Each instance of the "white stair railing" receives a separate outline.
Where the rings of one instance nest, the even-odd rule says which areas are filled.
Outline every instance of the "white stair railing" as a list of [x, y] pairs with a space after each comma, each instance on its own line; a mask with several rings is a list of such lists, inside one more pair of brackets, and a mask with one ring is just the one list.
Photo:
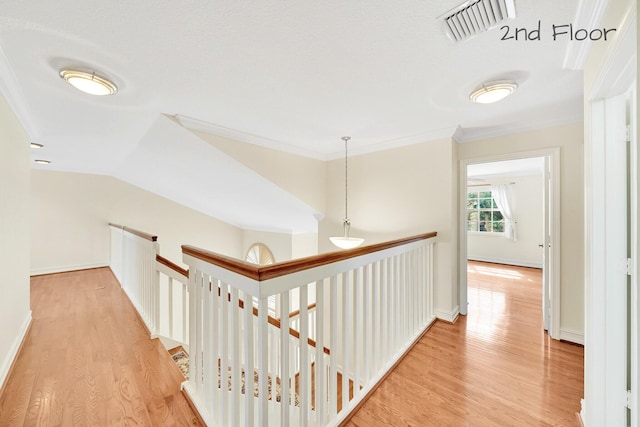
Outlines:
[[[436, 232], [405, 239], [261, 267], [189, 246], [183, 246], [183, 261], [189, 265], [189, 319], [191, 375], [183, 387], [209, 426], [289, 426], [319, 426], [339, 424], [373, 388], [435, 319], [433, 307], [433, 256]], [[292, 306], [299, 307], [299, 338], [291, 339], [290, 316], [282, 316], [277, 329], [268, 315], [268, 298], [275, 295], [282, 313], [289, 313]], [[240, 301], [257, 301], [257, 313], [240, 307]], [[257, 374], [258, 395], [254, 398], [254, 377], [246, 367], [254, 367]], [[310, 326], [309, 305], [315, 303], [314, 325]], [[299, 395], [299, 406], [289, 396]]]
[[181, 345], [188, 351], [189, 306], [188, 301], [188, 271], [159, 255], [159, 247], [156, 236], [127, 227], [109, 223], [111, 238], [111, 257], [110, 268], [139, 314], [152, 338], [159, 337], [166, 344], [170, 342], [172, 346]]

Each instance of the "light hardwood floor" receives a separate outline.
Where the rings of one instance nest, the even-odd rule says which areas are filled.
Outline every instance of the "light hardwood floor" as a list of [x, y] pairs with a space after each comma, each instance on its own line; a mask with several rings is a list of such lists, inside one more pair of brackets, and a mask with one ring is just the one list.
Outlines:
[[577, 426], [580, 400], [583, 396], [583, 348], [577, 345], [551, 340], [543, 330], [541, 310], [541, 270], [535, 269], [471, 262], [468, 266], [469, 315], [460, 317], [454, 325], [438, 321], [347, 424], [352, 427], [381, 426]]
[[158, 340], [151, 340], [129, 301], [109, 270], [104, 268], [34, 277], [31, 282], [31, 304], [33, 319], [31, 328], [0, 400], [0, 426], [176, 426], [199, 425], [196, 417], [180, 391], [180, 384], [184, 378]]

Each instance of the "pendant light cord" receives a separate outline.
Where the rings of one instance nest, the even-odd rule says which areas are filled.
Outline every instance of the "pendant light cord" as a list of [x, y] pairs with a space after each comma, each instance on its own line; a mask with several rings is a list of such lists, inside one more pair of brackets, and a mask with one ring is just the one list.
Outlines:
[[348, 221], [348, 152], [348, 148], [347, 148], [350, 137], [344, 137], [342, 138], [345, 142], [345, 217], [345, 221]]
[[345, 214], [343, 222], [344, 233], [344, 237], [348, 239], [349, 235], [350, 221], [348, 217], [348, 142], [350, 139], [350, 137], [346, 136], [341, 138], [345, 143]]

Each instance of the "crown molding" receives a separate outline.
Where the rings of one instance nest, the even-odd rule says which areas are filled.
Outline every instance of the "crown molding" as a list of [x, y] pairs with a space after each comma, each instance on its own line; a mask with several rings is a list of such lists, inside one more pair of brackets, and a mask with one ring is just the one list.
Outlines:
[[[355, 147], [350, 146], [349, 151], [349, 155], [358, 155], [371, 153], [410, 145], [432, 141], [444, 138], [451, 138], [455, 133], [457, 128], [450, 126], [451, 127], [442, 128], [416, 134], [405, 137], [387, 140], [369, 144], [363, 146]], [[333, 160], [341, 158], [344, 156], [343, 152], [337, 151], [327, 155], [325, 160]]]
[[551, 127], [574, 123], [583, 122], [584, 119], [582, 111], [573, 115], [567, 116], [560, 119], [533, 123], [511, 123], [497, 126], [470, 128], [459, 127], [456, 131], [454, 138], [458, 143], [465, 143], [503, 136], [521, 133], [534, 131]]
[[[598, 27], [604, 16], [609, 0], [580, 0], [576, 15], [573, 21], [574, 28], [594, 29]], [[563, 64], [563, 69], [580, 70], [584, 68], [587, 58], [593, 44], [590, 40], [577, 41], [573, 40], [568, 43]]]
[[294, 154], [315, 159], [324, 160], [323, 156], [319, 153], [301, 148], [297, 146], [235, 129], [222, 126], [185, 116], [181, 115], [174, 115], [173, 118], [181, 125], [187, 129], [198, 131], [221, 137], [233, 139], [239, 141]]

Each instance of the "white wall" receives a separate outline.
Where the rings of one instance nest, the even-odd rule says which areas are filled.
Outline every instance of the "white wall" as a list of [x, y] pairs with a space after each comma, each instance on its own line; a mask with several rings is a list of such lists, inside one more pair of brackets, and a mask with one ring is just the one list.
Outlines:
[[181, 244], [189, 244], [242, 259], [242, 230], [112, 177], [86, 174], [33, 170], [31, 182], [32, 222], [31, 255], [31, 274], [38, 274], [104, 265], [109, 264], [109, 221], [157, 235], [161, 254], [178, 264], [182, 264]]
[[568, 332], [575, 336], [583, 334], [584, 328], [584, 217], [583, 142], [584, 137], [583, 123], [574, 123], [518, 134], [497, 137], [459, 145], [459, 159], [478, 159], [488, 156], [524, 152], [556, 147], [560, 147], [561, 190], [560, 188], [561, 206], [560, 236], [561, 242], [561, 270], [560, 287], [561, 291], [560, 324], [561, 333]]
[[[496, 184], [513, 183], [510, 188], [514, 214], [517, 222], [517, 240], [513, 241], [497, 233], [488, 233], [468, 232], [467, 241], [467, 253], [468, 259], [493, 262], [531, 267], [542, 268], [543, 250], [537, 246], [543, 242], [543, 185], [542, 174], [537, 175], [510, 177], [488, 180], [488, 184]], [[482, 191], [482, 186], [476, 189]]]
[[0, 390], [5, 381], [10, 367], [14, 359], [31, 320], [30, 303], [29, 258], [29, 213], [30, 209], [29, 194], [30, 168], [29, 139], [4, 98], [0, 95], [0, 272], [0, 354]]

